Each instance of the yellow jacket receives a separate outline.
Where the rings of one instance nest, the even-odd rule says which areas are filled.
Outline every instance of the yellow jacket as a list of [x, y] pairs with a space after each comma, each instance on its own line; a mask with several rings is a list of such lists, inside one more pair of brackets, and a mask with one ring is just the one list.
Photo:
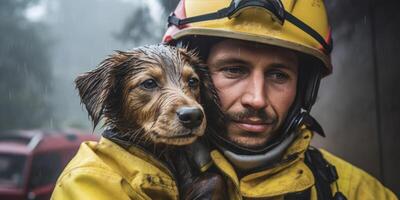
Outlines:
[[66, 167], [60, 176], [57, 182], [51, 198], [55, 200], [120, 200], [141, 199], [178, 200], [178, 190], [172, 174], [164, 165], [147, 153], [136, 147], [132, 147], [126, 150], [106, 138], [101, 138], [99, 142], [88, 142], [82, 143], [76, 155]]
[[[215, 150], [211, 152], [211, 156], [218, 168], [228, 177], [229, 191], [230, 199], [254, 199], [283, 200], [285, 194], [303, 191], [311, 187], [311, 200], [317, 200], [317, 194], [314, 185], [314, 177], [311, 171], [304, 162], [304, 152], [309, 146], [312, 135], [311, 131], [304, 129], [301, 134], [289, 148], [285, 154], [282, 160], [289, 160], [286, 162], [282, 162], [271, 169], [251, 174], [238, 179], [238, 178], [232, 166], [220, 152]], [[397, 200], [397, 198], [391, 191], [386, 188], [376, 179], [362, 170], [333, 155], [326, 151], [320, 150], [327, 161], [336, 167], [339, 177], [338, 182], [339, 190], [346, 196], [348, 200]], [[300, 155], [295, 159], [289, 159], [293, 155]], [[333, 195], [336, 191], [336, 187], [332, 185]]]
[[[172, 174], [160, 161], [136, 147], [131, 147], [126, 150], [103, 137], [99, 142], [87, 142], [82, 144], [77, 154], [64, 170], [57, 182], [52, 196], [53, 200], [89, 200], [144, 199], [179, 199], [177, 187]], [[215, 164], [227, 178], [230, 199], [282, 199], [285, 194], [304, 190], [312, 186], [311, 200], [317, 200], [313, 174], [303, 162], [304, 151], [308, 148], [312, 134], [309, 130], [304, 130], [299, 137], [287, 151], [283, 160], [288, 160], [271, 169], [251, 174], [239, 179], [232, 166], [218, 150], [212, 150], [211, 156]], [[350, 200], [397, 200], [396, 196], [374, 178], [365, 172], [338, 158], [327, 152], [322, 150], [325, 159], [336, 167], [339, 175], [338, 184], [341, 192]], [[294, 154], [300, 155], [295, 159], [287, 159]], [[334, 193], [337, 187], [332, 187]]]

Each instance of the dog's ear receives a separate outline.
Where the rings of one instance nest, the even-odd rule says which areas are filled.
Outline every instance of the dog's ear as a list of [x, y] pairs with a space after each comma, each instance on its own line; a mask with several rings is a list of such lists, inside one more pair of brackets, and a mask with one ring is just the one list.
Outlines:
[[78, 89], [82, 104], [84, 104], [93, 123], [93, 128], [95, 128], [103, 115], [104, 107], [106, 106], [106, 102], [116, 83], [115, 76], [115, 69], [130, 60], [131, 60], [130, 55], [125, 52], [119, 51], [105, 60], [95, 69], [89, 72], [83, 74], [79, 76], [75, 79], [76, 88]]
[[223, 113], [221, 109], [219, 95], [218, 97], [217, 91], [212, 81], [212, 79], [209, 71], [207, 66], [205, 65], [200, 65], [196, 67], [196, 71], [198, 75], [199, 75], [201, 80], [200, 89], [200, 100], [203, 107], [205, 111], [207, 116], [207, 120], [210, 126], [210, 127], [219, 128], [218, 125], [220, 125], [224, 124], [224, 117]]
[[196, 50], [188, 50], [187, 47], [179, 49], [181, 55], [193, 66], [194, 66], [195, 72], [199, 75], [200, 79], [200, 102], [203, 107], [205, 111], [207, 116], [207, 120], [210, 126], [208, 127], [214, 126], [212, 127], [217, 128], [217, 125], [221, 125], [224, 124], [224, 116], [220, 106], [220, 100], [217, 94], [216, 88], [214, 87], [208, 67], [201, 61]]
[[209, 110], [218, 113], [212, 113], [215, 114], [221, 115], [222, 112], [220, 108], [220, 101], [215, 88], [212, 81], [210, 73], [206, 65], [199, 57], [199, 53], [195, 49], [189, 50], [188, 47], [178, 48], [179, 52], [183, 57], [188, 62], [194, 67], [195, 72], [199, 75], [200, 79], [200, 102], [206, 110]]

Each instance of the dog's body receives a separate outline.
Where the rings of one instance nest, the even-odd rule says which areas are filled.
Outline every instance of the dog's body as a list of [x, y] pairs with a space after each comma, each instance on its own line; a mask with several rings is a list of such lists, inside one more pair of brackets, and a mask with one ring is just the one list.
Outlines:
[[[201, 81], [196, 69], [202, 64], [194, 53], [185, 49], [161, 45], [154, 45], [137, 48], [128, 52], [118, 52], [102, 62], [98, 68], [79, 76], [76, 80], [76, 86], [79, 91], [82, 103], [84, 104], [95, 127], [102, 118], [108, 130], [103, 136], [128, 150], [131, 145], [150, 150], [148, 154], [159, 154], [169, 152], [164, 149], [175, 149], [175, 147], [193, 143], [198, 137], [203, 135], [206, 127], [206, 121], [204, 112], [199, 100], [215, 99], [215, 91], [209, 89], [211, 81], [204, 75]], [[173, 163], [180, 163], [180, 159], [171, 161], [171, 157], [166, 157], [162, 155], [153, 155], [175, 171], [175, 180], [185, 182], [185, 191], [180, 191], [182, 199], [188, 199], [194, 196], [212, 199], [222, 199], [213, 194], [219, 193], [225, 196], [221, 191], [222, 179], [219, 175], [207, 174], [199, 178], [188, 181], [186, 177], [191, 169], [176, 168]], [[194, 189], [191, 185], [202, 185], [200, 190]], [[155, 194], [146, 194], [153, 198]], [[149, 158], [142, 159], [147, 162]], [[201, 95], [199, 90], [203, 91]]]

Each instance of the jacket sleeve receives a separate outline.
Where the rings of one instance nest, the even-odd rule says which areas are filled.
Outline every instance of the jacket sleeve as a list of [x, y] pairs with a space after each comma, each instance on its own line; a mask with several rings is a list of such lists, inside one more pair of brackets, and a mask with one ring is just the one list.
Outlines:
[[88, 168], [84, 169], [80, 168], [68, 172], [64, 172], [60, 178], [57, 182], [51, 198], [53, 200], [94, 200], [92, 199], [101, 200], [113, 200], [117, 199], [122, 200], [128, 200], [132, 199], [145, 200], [150, 199], [144, 194], [139, 191], [135, 191], [130, 185], [127, 181], [117, 174], [111, 173], [105, 170], [101, 170], [93, 168]]
[[387, 188], [375, 178], [366, 172], [339, 158], [324, 150], [320, 150], [322, 151], [325, 158], [332, 164], [336, 167], [339, 176], [338, 183], [340, 191], [346, 196], [348, 200], [398, 200], [395, 194]]
[[349, 181], [348, 189], [349, 197], [348, 199], [367, 200], [398, 200], [395, 194], [378, 181], [378, 180], [367, 173], [357, 168], [353, 167]]

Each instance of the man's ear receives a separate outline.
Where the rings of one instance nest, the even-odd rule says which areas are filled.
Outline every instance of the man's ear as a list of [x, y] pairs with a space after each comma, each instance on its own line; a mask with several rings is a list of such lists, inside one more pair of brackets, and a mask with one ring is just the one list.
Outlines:
[[129, 55], [124, 52], [118, 52], [105, 60], [95, 69], [89, 72], [87, 72], [79, 76], [75, 80], [76, 88], [78, 89], [82, 104], [84, 104], [93, 123], [93, 128], [95, 128], [102, 117], [104, 113], [103, 112], [107, 102], [107, 99], [114, 88], [116, 80], [115, 79], [115, 73], [116, 69], [124, 63], [130, 60]]

